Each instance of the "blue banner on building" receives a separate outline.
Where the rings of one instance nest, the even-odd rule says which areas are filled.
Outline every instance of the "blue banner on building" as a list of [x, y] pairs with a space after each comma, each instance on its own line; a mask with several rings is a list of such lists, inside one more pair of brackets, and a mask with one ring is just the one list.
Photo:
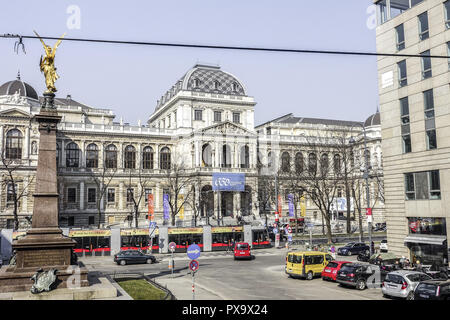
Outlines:
[[288, 194], [288, 200], [289, 212], [289, 216], [292, 217], [294, 216], [294, 198], [293, 194]]
[[213, 191], [245, 191], [245, 174], [237, 173], [238, 174], [230, 173], [213, 173], [212, 178], [212, 187]]
[[170, 209], [169, 204], [169, 194], [164, 194], [163, 197], [163, 216], [164, 220], [168, 220], [170, 219], [169, 214]]

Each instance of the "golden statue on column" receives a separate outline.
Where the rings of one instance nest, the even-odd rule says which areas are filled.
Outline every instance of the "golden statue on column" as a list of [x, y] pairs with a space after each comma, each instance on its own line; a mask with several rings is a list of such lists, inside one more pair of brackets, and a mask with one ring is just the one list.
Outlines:
[[44, 73], [45, 78], [46, 82], [47, 90], [45, 93], [54, 93], [58, 90], [55, 88], [55, 82], [59, 77], [56, 72], [56, 68], [54, 64], [56, 50], [62, 41], [62, 40], [66, 34], [65, 32], [60, 39], [56, 43], [53, 48], [45, 44], [45, 43], [35, 30], [34, 32], [40, 40], [44, 47], [46, 54], [44, 58], [41, 55], [40, 64], [40, 71]]

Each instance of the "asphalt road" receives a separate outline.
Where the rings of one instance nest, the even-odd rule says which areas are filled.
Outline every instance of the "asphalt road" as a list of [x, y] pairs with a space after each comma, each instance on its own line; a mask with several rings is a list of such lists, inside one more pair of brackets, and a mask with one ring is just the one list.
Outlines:
[[[200, 267], [195, 276], [195, 282], [200, 292], [198, 299], [225, 300], [318, 300], [384, 300], [380, 289], [368, 289], [361, 291], [351, 288], [342, 287], [336, 283], [324, 281], [320, 278], [316, 278], [310, 281], [290, 278], [284, 273], [285, 249], [272, 249], [268, 250], [254, 250], [255, 259], [235, 261], [232, 255], [223, 253], [211, 254], [205, 254], [198, 259]], [[164, 285], [168, 284], [169, 288], [178, 299], [191, 299], [191, 277], [188, 266], [189, 260], [185, 254], [176, 254], [174, 275], [168, 268], [169, 255], [162, 256], [162, 260], [154, 264], [142, 264], [119, 266], [112, 261], [112, 257], [88, 258], [81, 259], [90, 270], [108, 273], [122, 273], [143, 272], [159, 283]], [[337, 258], [343, 260], [356, 261], [356, 256]]]

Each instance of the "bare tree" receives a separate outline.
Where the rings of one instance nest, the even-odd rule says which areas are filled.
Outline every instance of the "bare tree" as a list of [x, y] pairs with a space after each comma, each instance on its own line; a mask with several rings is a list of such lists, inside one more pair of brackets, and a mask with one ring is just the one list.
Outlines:
[[[1, 156], [1, 163], [2, 189], [6, 189], [8, 199], [8, 193], [11, 197], [10, 200], [13, 204], [14, 230], [19, 229], [19, 221], [18, 212], [20, 200], [25, 196], [29, 196], [28, 195], [29, 188], [32, 183], [34, 179], [34, 176], [28, 176], [29, 178], [27, 182], [24, 182], [23, 177], [17, 174], [21, 170], [25, 168], [22, 165], [21, 159], [11, 159], [6, 157], [5, 149], [2, 149]], [[18, 185], [22, 182], [22, 187], [18, 192]]]
[[98, 228], [100, 228], [102, 215], [102, 205], [101, 207], [102, 202], [107, 195], [107, 191], [109, 186], [116, 174], [118, 168], [107, 168], [103, 164], [102, 168], [94, 170], [92, 169], [88, 171], [89, 174], [96, 185], [98, 192], [96, 200], [96, 205], [98, 217]]
[[195, 189], [193, 187], [196, 182], [196, 178], [189, 171], [183, 160], [182, 155], [172, 154], [171, 160], [168, 169], [164, 169], [165, 173], [165, 183], [169, 191], [168, 204], [170, 209], [171, 223], [174, 227], [176, 221], [176, 217], [187, 203], [190, 203], [191, 199], [194, 195]]
[[330, 156], [338, 151], [336, 147], [337, 142], [335, 138], [328, 134], [321, 136], [305, 136], [308, 153], [308, 157], [303, 158], [302, 170], [297, 170], [298, 184], [312, 201], [321, 213], [324, 222], [326, 227], [326, 233], [329, 244], [332, 240], [331, 217], [331, 210], [332, 204], [337, 193], [339, 179], [337, 174], [330, 164]]
[[[135, 228], [138, 228], [139, 224], [139, 218], [140, 214], [139, 209], [143, 199], [145, 198], [145, 190], [148, 185], [150, 180], [143, 177], [142, 170], [141, 168], [137, 169], [129, 169], [129, 179], [127, 184], [125, 184], [127, 191], [127, 202], [131, 200], [133, 207], [133, 215], [135, 224]], [[133, 183], [133, 173], [138, 173], [134, 177], [137, 181], [137, 192], [134, 192], [136, 184], [134, 181]], [[128, 190], [134, 190], [130, 193]]]

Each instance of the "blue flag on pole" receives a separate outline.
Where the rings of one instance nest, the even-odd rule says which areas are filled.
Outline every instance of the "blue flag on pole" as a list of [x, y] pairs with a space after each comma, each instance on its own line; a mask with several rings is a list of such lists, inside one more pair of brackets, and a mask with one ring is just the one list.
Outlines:
[[288, 194], [288, 200], [289, 212], [289, 216], [292, 217], [294, 216], [294, 203], [293, 194]]
[[169, 194], [164, 194], [163, 197], [163, 214], [164, 220], [169, 220], [169, 209], [170, 211], [169, 204]]

